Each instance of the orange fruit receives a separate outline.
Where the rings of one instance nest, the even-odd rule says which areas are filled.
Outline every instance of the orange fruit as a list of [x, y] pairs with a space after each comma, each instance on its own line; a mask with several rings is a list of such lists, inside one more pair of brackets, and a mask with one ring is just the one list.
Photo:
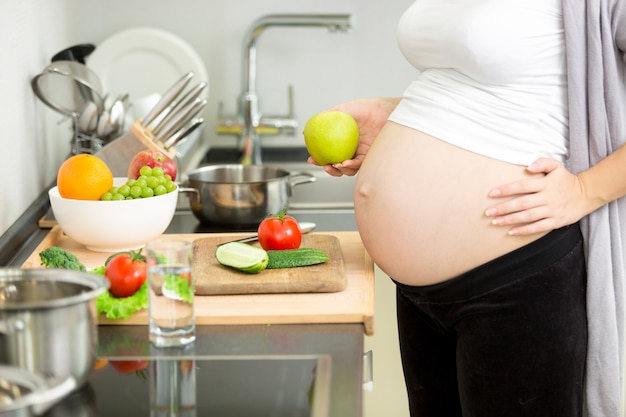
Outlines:
[[85, 200], [99, 200], [102, 194], [108, 191], [113, 185], [113, 176], [109, 168], [104, 161], [94, 155], [88, 154], [78, 154], [69, 158], [60, 166], [57, 176], [57, 184], [59, 193], [63, 198]]

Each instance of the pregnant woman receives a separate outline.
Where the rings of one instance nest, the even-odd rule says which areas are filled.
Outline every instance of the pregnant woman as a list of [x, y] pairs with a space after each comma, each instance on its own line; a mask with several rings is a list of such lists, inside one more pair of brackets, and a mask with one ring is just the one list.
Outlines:
[[353, 159], [324, 167], [330, 175], [358, 175], [354, 195], [356, 220], [363, 243], [374, 260], [396, 283], [400, 348], [412, 416], [533, 417], [620, 416], [624, 266], [626, 171], [626, 108], [624, 76], [624, 49], [626, 45], [626, 12], [619, 0], [486, 0], [464, 1], [418, 0], [401, 17], [396, 34], [401, 50], [418, 75], [400, 98], [360, 99], [332, 108], [352, 114], [360, 126], [360, 144]]

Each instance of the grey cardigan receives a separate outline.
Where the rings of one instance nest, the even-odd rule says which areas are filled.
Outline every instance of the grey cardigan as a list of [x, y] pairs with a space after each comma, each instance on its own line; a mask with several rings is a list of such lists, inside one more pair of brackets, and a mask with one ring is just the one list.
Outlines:
[[[569, 86], [570, 157], [568, 162], [571, 170], [577, 173], [595, 164], [626, 142], [626, 84], [625, 80], [626, 22], [626, 0], [563, 0], [563, 6]], [[625, 355], [624, 334], [625, 314], [626, 252], [626, 197], [602, 207], [581, 220], [585, 245], [588, 275], [587, 298], [589, 339], [585, 389], [586, 417], [622, 417], [624, 385]]]

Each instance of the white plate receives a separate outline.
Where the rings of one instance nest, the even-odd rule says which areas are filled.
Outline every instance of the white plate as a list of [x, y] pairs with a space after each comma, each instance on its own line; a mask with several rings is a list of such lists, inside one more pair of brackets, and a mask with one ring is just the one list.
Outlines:
[[189, 86], [195, 85], [203, 81], [207, 83], [204, 94], [208, 94], [208, 76], [203, 61], [192, 47], [182, 39], [169, 32], [158, 29], [145, 27], [125, 30], [113, 35], [97, 45], [95, 50], [86, 58], [86, 64], [100, 77], [103, 87], [103, 93], [112, 96], [128, 93], [131, 103], [137, 100], [155, 93], [162, 94], [173, 84], [185, 74], [191, 71], [195, 74]]

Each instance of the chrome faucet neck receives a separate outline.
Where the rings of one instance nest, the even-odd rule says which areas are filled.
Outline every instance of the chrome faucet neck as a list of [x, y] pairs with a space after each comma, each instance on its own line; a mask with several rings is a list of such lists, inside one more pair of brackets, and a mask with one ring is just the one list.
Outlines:
[[246, 30], [242, 44], [242, 87], [238, 105], [238, 116], [223, 116], [220, 110], [218, 128], [223, 128], [226, 132], [239, 131], [243, 137], [244, 144], [243, 148], [244, 156], [241, 163], [261, 164], [261, 142], [258, 129], [275, 132], [270, 134], [275, 134], [287, 132], [293, 134], [298, 124], [293, 114], [293, 89], [289, 87], [289, 114], [285, 116], [269, 116], [263, 117], [260, 110], [256, 84], [257, 76], [257, 61], [256, 40], [267, 28], [276, 26], [291, 27], [324, 27], [334, 32], [339, 31], [346, 31], [353, 26], [350, 14], [277, 14], [264, 16], [254, 21]]
[[351, 15], [347, 14], [274, 14], [261, 17], [252, 23], [247, 30], [244, 36], [242, 47], [243, 49], [242, 54], [243, 58], [242, 63], [242, 87], [243, 93], [256, 92], [256, 40], [266, 28], [276, 26], [299, 27], [325, 27], [332, 31], [346, 31], [352, 27]]

